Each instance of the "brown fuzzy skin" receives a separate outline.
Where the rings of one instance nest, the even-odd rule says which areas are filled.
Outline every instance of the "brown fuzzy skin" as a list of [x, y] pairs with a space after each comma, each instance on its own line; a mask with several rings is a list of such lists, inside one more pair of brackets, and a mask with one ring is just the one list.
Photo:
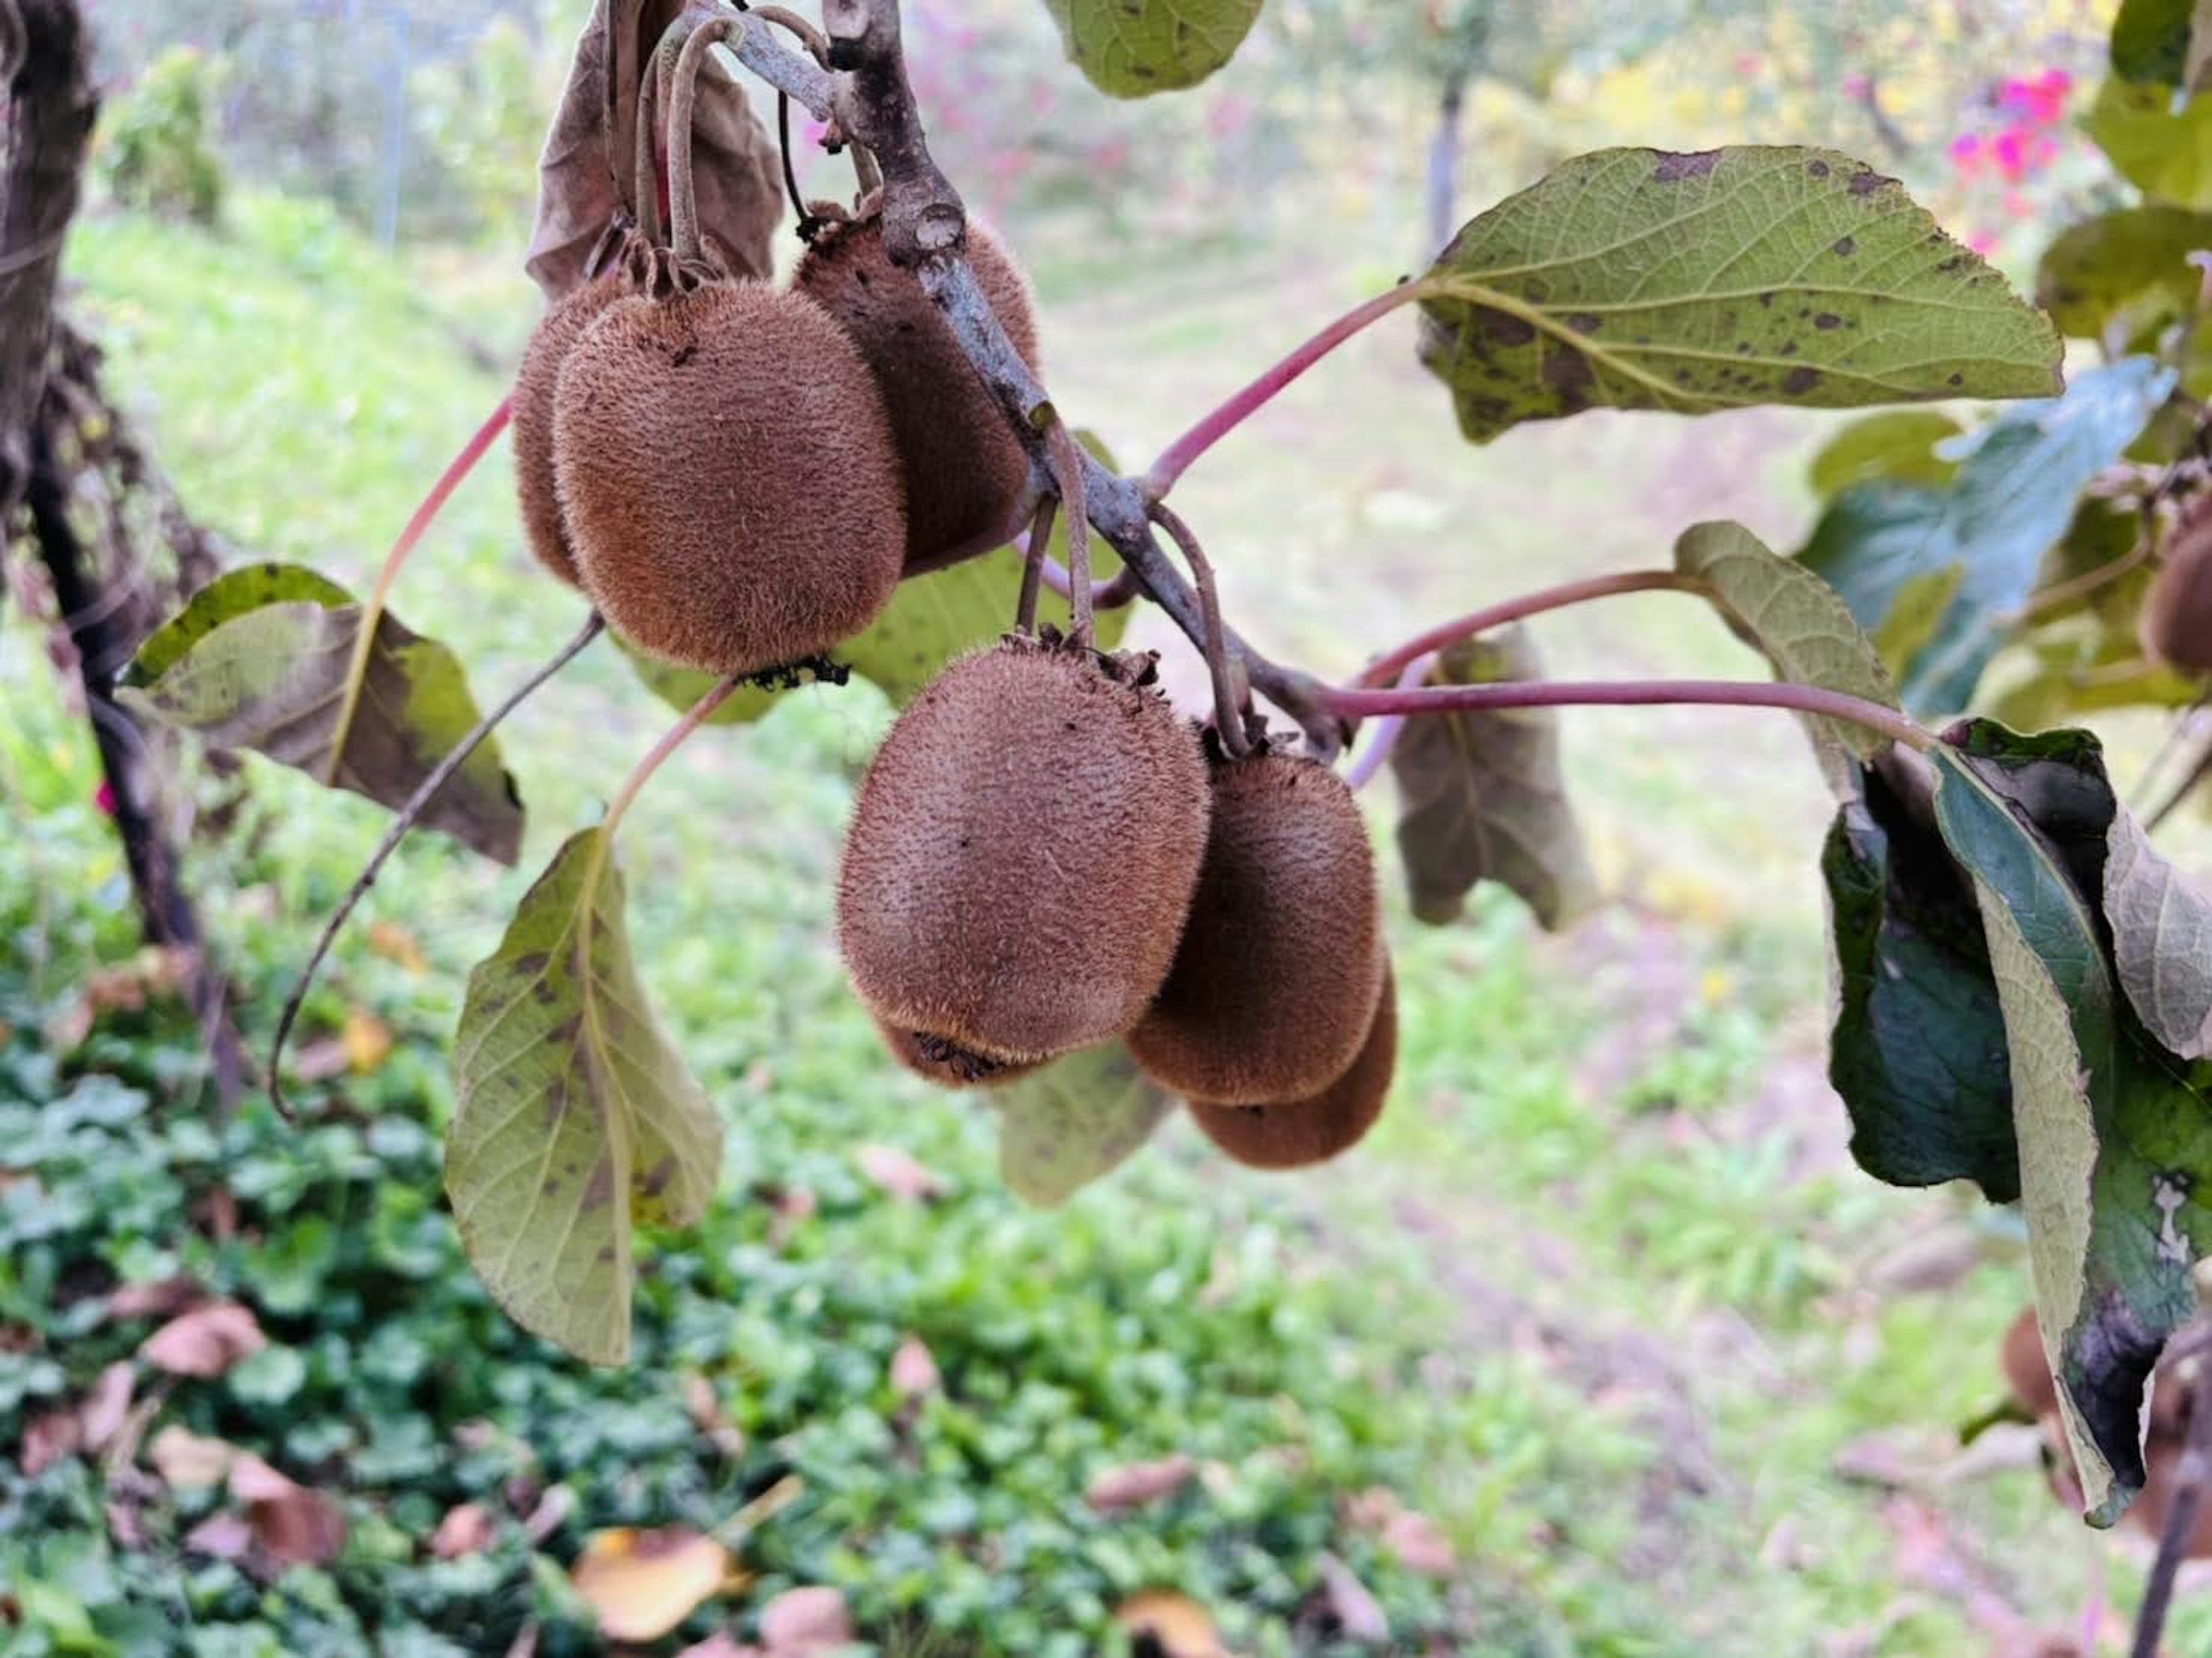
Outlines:
[[2001, 1363], [2009, 1388], [2016, 1403], [2027, 1415], [2038, 1418], [2057, 1409], [2057, 1389], [2046, 1358], [2033, 1308], [2030, 1306], [2006, 1330], [2001, 1346]]
[[1022, 1063], [1052, 1058], [1127, 1031], [1166, 978], [1196, 884], [1206, 839], [1208, 802], [1205, 762], [1196, 735], [1155, 690], [1113, 678], [1088, 651], [1015, 637], [953, 664], [901, 714], [876, 756], [860, 790], [840, 872], [839, 943], [857, 993], [884, 1024], [939, 1038], [990, 1060]]
[[1045, 1060], [1013, 1061], [995, 1060], [921, 1031], [896, 1028], [878, 1019], [876, 1025], [888, 1051], [905, 1067], [941, 1086], [951, 1089], [989, 1088], [1003, 1085], [1040, 1068]]
[[1191, 1099], [1188, 1110], [1201, 1130], [1231, 1158], [1251, 1168], [1284, 1171], [1314, 1165], [1337, 1157], [1360, 1141], [1382, 1115], [1395, 1070], [1397, 1030], [1395, 984], [1387, 969], [1370, 1029], [1356, 1059], [1342, 1077], [1311, 1096], [1276, 1104], [1224, 1105]]
[[1375, 865], [1364, 825], [1349, 788], [1329, 768], [1293, 755], [1269, 753], [1215, 765], [1208, 847], [1176, 961], [1152, 1008], [1128, 1035], [1129, 1050], [1149, 1076], [1171, 1091], [1218, 1104], [1258, 1104], [1313, 1096], [1346, 1072], [1365, 1042], [1382, 987], [1385, 957]]
[[608, 275], [569, 292], [549, 308], [535, 329], [522, 356], [512, 396], [510, 422], [520, 512], [530, 550], [548, 570], [572, 587], [581, 585], [557, 491], [554, 458], [555, 400], [560, 367], [581, 335], [608, 306], [629, 290], [618, 276]]
[[618, 634], [665, 660], [719, 673], [747, 673], [823, 653], [866, 626], [886, 604], [902, 572], [906, 526], [896, 456], [879, 394], [856, 349], [828, 315], [805, 298], [749, 282], [714, 282], [669, 299], [630, 295], [608, 306], [573, 348], [558, 376], [554, 449], [561, 501], [585, 588]]
[[[870, 217], [823, 234], [800, 261], [793, 286], [817, 301], [845, 327], [877, 375], [902, 459], [908, 508], [908, 560], [910, 564], [1006, 527], [1024, 494], [1030, 471], [1027, 454], [915, 275], [893, 265], [884, 247], [880, 217]], [[1009, 339], [1033, 372], [1038, 368], [1038, 343], [1028, 283], [1001, 241], [970, 220], [966, 248], [969, 263]]]
[[2149, 655], [2180, 672], [2194, 676], [2212, 675], [2212, 513], [2201, 509], [2178, 529], [2166, 561], [2146, 594], [2139, 620], [2140, 640]]

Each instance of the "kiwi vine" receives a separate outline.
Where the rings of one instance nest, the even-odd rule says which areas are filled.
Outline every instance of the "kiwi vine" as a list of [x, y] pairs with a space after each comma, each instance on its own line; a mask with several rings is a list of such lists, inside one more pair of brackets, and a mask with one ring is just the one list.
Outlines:
[[[1355, 791], [1404, 755], [1412, 722], [1449, 721], [1471, 768], [1504, 742], [1498, 718], [1590, 706], [1765, 707], [1802, 716], [1838, 805], [1826, 856], [1840, 999], [1833, 1073], [1869, 1172], [1908, 1185], [1966, 1178], [2025, 1208], [2038, 1261], [2033, 1352], [2007, 1363], [2050, 1384], [2054, 1440], [2084, 1512], [2111, 1525], [2151, 1478], [2135, 1424], [2159, 1351], [2194, 1317], [2194, 1244], [2149, 1264], [2125, 1253], [2141, 1214], [2069, 1206], [2068, 1182], [2197, 1189], [2187, 1151], [2140, 1149], [2212, 1102], [2212, 988], [2174, 994], [2160, 968], [2212, 953], [2212, 900], [2148, 847], [2087, 733], [1956, 720], [1993, 647], [1981, 612], [2040, 603], [2056, 615], [2140, 578], [2140, 651], [2202, 707], [2212, 667], [2212, 507], [2197, 497], [2204, 404], [2176, 384], [2193, 323], [2064, 384], [2061, 333], [1883, 176], [1842, 155], [1789, 147], [1584, 156], [1467, 226], [1429, 269], [1344, 313], [1194, 422], [1144, 470], [1125, 474], [1083, 444], [1043, 382], [1048, 343], [1014, 248], [969, 216], [933, 154], [906, 71], [897, 0], [823, 0], [819, 26], [782, 6], [604, 0], [580, 52], [562, 128], [590, 173], [587, 222], [532, 264], [550, 297], [513, 387], [404, 528], [358, 608], [322, 777], [339, 780], [398, 579], [443, 500], [510, 424], [523, 537], [540, 564], [591, 606], [580, 633], [457, 744], [382, 791], [398, 819], [315, 948], [277, 1026], [267, 1078], [281, 1109], [284, 1048], [313, 972], [402, 835], [489, 744], [503, 717], [604, 632], [672, 671], [690, 706], [615, 793], [602, 823], [565, 844], [469, 987], [447, 1178], [465, 1241], [495, 1297], [527, 1326], [594, 1359], [626, 1354], [628, 1232], [637, 1218], [684, 1224], [714, 1190], [720, 1122], [641, 1001], [622, 942], [615, 829], [657, 768], [744, 687], [842, 679], [907, 584], [1012, 557], [989, 627], [908, 695], [860, 783], [838, 877], [836, 934], [854, 991], [900, 1065], [1011, 1111], [1048, 1066], [1111, 1042], [1228, 1157], [1264, 1169], [1301, 1169], [1351, 1151], [1382, 1114], [1396, 1055], [1398, 998], [1377, 865]], [[1603, 405], [1693, 415], [1762, 402], [1831, 408], [1961, 398], [2106, 401], [2121, 433], [2085, 474], [2104, 479], [2154, 411], [2179, 410], [2188, 428], [2123, 556], [2011, 597], [1967, 557], [1900, 584], [1871, 552], [1779, 558], [1739, 525], [1692, 526], [1670, 567], [1598, 575], [1486, 604], [1378, 653], [1346, 683], [1264, 656], [1234, 628], [1203, 536], [1170, 502], [1187, 471], [1348, 340], [1410, 307], [1469, 440]], [[1620, 595], [1656, 591], [1711, 604], [1770, 660], [1774, 679], [1557, 681], [1477, 659], [1526, 619]], [[1702, 246], [1685, 294], [1650, 302], [1592, 253], [1594, 291], [1562, 297], [1535, 280], [1526, 228], [1596, 249], [1705, 210], [1749, 177], [1820, 233], [1801, 249], [1774, 228]], [[1210, 708], [1190, 718], [1103, 618], [1141, 598], [1163, 610], [1205, 660]], [[568, 1180], [487, 1207], [486, 1181], [533, 1101], [580, 1151]], [[1895, 286], [1867, 301], [1912, 315], [1905, 357], [1868, 365], [1887, 333], [1840, 311], [1842, 279], [1803, 277], [1818, 260], [1850, 261], [1881, 234]], [[796, 104], [854, 171], [851, 202], [804, 199], [791, 137]], [[1985, 1022], [1984, 1060], [1929, 1082], [1949, 1010], [1970, 1004]], [[788, 197], [805, 247], [788, 284], [769, 282], [767, 231]], [[1436, 908], [1498, 872], [1481, 848], [1451, 845]], [[754, 143], [740, 68], [776, 98], [776, 137]], [[1992, 421], [1984, 450], [2045, 440], [2027, 414]], [[156, 638], [141, 656], [151, 694], [188, 637]], [[1714, 278], [1762, 257], [1778, 272], [1731, 296]], [[488, 1050], [489, 1027], [534, 1002], [544, 1017]], [[2170, 1510], [2195, 1526], [2203, 1455]], [[526, 1247], [546, 1214], [571, 1223], [548, 1254]], [[2149, 827], [2204, 780], [2208, 747]], [[1891, 493], [1885, 511], [1948, 511], [1947, 502]], [[1067, 602], [1064, 629], [1039, 617], [1047, 590]], [[1540, 819], [1539, 838], [1573, 836], [1562, 809]], [[1120, 568], [1093, 575], [1093, 537]]]

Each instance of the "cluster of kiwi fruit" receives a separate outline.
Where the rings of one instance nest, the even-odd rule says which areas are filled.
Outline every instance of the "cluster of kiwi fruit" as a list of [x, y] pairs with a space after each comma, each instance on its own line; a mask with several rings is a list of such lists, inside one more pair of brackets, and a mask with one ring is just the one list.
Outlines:
[[[2015, 1409], [2037, 1424], [2041, 1432], [2045, 1475], [2056, 1499], [2078, 1510], [2081, 1497], [2060, 1413], [2059, 1398], [2033, 1306], [2020, 1315], [2001, 1339], [2000, 1363]], [[2145, 1428], [2145, 1484], [2127, 1513], [2126, 1520], [2154, 1538], [2163, 1535], [2180, 1488], [2180, 1465], [2189, 1435], [2192, 1390], [2179, 1367], [2167, 1363], [2154, 1371]], [[2212, 1504], [2203, 1509], [2187, 1548], [2188, 1558], [2212, 1558]]]
[[2139, 630], [2143, 648], [2152, 659], [2190, 677], [2212, 676], [2212, 501], [2199, 500], [2182, 519], [2166, 545], [2164, 560], [2147, 592], [2139, 616]]
[[[649, 190], [639, 191], [643, 216], [609, 266], [550, 307], [526, 348], [511, 402], [518, 492], [529, 546], [549, 571], [584, 592], [617, 634], [652, 657], [721, 675], [749, 675], [817, 658], [871, 623], [908, 570], [1006, 527], [1026, 496], [1027, 456], [913, 273], [892, 264], [884, 241], [879, 199], [870, 199], [810, 246], [788, 287], [730, 275], [705, 248], [663, 241]], [[1007, 334], [1033, 363], [1037, 344], [1028, 285], [1001, 242], [977, 226], [968, 240], [969, 259]], [[670, 124], [671, 193], [689, 192], [690, 137]], [[652, 100], [641, 94], [641, 151], [652, 139]], [[686, 48], [678, 75], [696, 70], [697, 54]]]
[[846, 845], [838, 891], [838, 938], [854, 984], [897, 1059], [951, 1087], [1000, 1084], [1079, 1049], [1120, 1037], [1151, 1078], [1186, 1101], [1198, 1126], [1231, 1157], [1257, 1168], [1289, 1169], [1321, 1162], [1357, 1144], [1380, 1115], [1395, 1063], [1395, 1008], [1372, 853], [1351, 791], [1328, 766], [1265, 745], [1232, 757], [1212, 733], [1175, 713], [1156, 685], [1150, 654], [1103, 654], [1048, 632], [1016, 635], [951, 665], [901, 714], [863, 780]]

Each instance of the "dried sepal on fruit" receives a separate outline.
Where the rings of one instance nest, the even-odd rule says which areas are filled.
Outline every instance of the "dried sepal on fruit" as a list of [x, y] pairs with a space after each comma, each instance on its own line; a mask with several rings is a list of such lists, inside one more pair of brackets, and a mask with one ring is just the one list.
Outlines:
[[1191, 914], [1174, 965], [1154, 1004], [1129, 1035], [1129, 1049], [1149, 1076], [1172, 1091], [1220, 1104], [1260, 1104], [1313, 1095], [1346, 1072], [1365, 1042], [1381, 993], [1385, 957], [1376, 868], [1364, 824], [1352, 792], [1330, 768], [1290, 753], [1263, 752], [1213, 765], [1209, 841]]
[[2212, 675], [2212, 502], [2199, 502], [2177, 527], [2167, 546], [2165, 560], [2145, 596], [2139, 618], [2140, 640], [2149, 656], [2186, 675]]
[[1233, 1159], [1251, 1168], [1284, 1171], [1323, 1163], [1357, 1145], [1381, 1117], [1395, 1071], [1397, 1036], [1395, 983], [1387, 969], [1370, 1029], [1356, 1059], [1342, 1076], [1310, 1096], [1268, 1104], [1224, 1105], [1194, 1099], [1188, 1102], [1192, 1116], [1203, 1133]]
[[[879, 211], [871, 203], [853, 222], [829, 227], [803, 257], [793, 278], [794, 288], [821, 303], [852, 337], [875, 375], [890, 420], [904, 481], [908, 519], [908, 561], [915, 564], [1000, 531], [1011, 533], [1030, 477], [1028, 456], [945, 320], [913, 273], [892, 264], [885, 246]], [[1016, 351], [1034, 372], [1038, 367], [1038, 341], [1028, 282], [998, 236], [970, 219], [965, 255], [980, 286]]]
[[1043, 1060], [1012, 1060], [988, 1058], [939, 1035], [896, 1026], [877, 1018], [877, 1027], [886, 1049], [903, 1066], [944, 1087], [957, 1089], [999, 1086], [1035, 1072], [1048, 1061]]
[[1165, 979], [1199, 875], [1209, 811], [1205, 763], [1196, 735], [1152, 684], [1150, 657], [1103, 657], [1061, 640], [1014, 636], [951, 665], [900, 715], [874, 759], [860, 792], [840, 872], [837, 921], [840, 944], [856, 991], [883, 1026], [935, 1042], [946, 1063], [980, 1070], [1053, 1058], [1127, 1031]]

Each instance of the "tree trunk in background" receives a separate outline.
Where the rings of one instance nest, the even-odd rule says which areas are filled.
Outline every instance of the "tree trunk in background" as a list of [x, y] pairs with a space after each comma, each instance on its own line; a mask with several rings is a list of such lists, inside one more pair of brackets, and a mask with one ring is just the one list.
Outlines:
[[[24, 507], [30, 542], [52, 586], [58, 625], [67, 630], [146, 938], [180, 957], [186, 997], [202, 1023], [218, 1097], [227, 1109], [244, 1085], [246, 1059], [165, 829], [167, 780], [160, 751], [113, 695], [113, 680], [169, 597], [150, 578], [147, 542], [166, 542], [173, 556], [176, 592], [204, 582], [216, 568], [211, 542], [190, 524], [100, 386], [97, 351], [53, 311], [61, 250], [76, 205], [96, 108], [82, 16], [74, 0], [0, 0], [0, 82], [8, 91], [4, 196], [0, 196], [0, 526]], [[72, 508], [82, 508], [94, 529], [85, 534]]]
[[1426, 207], [1431, 253], [1439, 251], [1458, 229], [1455, 216], [1457, 191], [1457, 167], [1466, 77], [1461, 75], [1446, 82], [1442, 91], [1437, 130], [1430, 147], [1426, 171]]

